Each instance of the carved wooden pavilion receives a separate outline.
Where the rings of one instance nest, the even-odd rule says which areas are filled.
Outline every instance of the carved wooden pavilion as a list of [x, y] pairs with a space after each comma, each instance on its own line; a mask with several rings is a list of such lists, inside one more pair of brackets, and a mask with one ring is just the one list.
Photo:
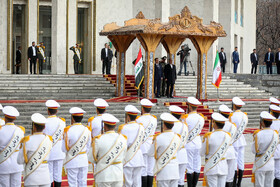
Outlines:
[[198, 53], [197, 74], [197, 99], [207, 99], [207, 87], [206, 83], [207, 79], [207, 52], [215, 40], [219, 37], [225, 37], [226, 35], [221, 24], [211, 21], [209, 25], [204, 25], [202, 19], [192, 15], [187, 6], [182, 9], [181, 13], [169, 18], [169, 23], [162, 23], [160, 19], [146, 19], [141, 11], [139, 12], [136, 17], [125, 22], [125, 26], [119, 26], [115, 23], [106, 24], [103, 29], [99, 34], [102, 36], [107, 36], [113, 44], [118, 52], [117, 77], [116, 92], [117, 96], [125, 96], [125, 74], [126, 52], [131, 43], [137, 38], [145, 50], [146, 54], [145, 64], [145, 98], [154, 98], [153, 88], [154, 80], [154, 65], [155, 51], [160, 42], [162, 44], [168, 53], [168, 57], [172, 60], [173, 65], [175, 62], [175, 53], [186, 38], [190, 38]]

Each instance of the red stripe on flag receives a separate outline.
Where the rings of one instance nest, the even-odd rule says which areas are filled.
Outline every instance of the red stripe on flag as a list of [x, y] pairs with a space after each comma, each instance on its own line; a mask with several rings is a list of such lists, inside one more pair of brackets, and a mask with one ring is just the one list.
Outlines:
[[136, 66], [138, 62], [139, 62], [142, 57], [142, 54], [141, 49], [140, 47], [138, 54], [135, 64], [135, 66]]

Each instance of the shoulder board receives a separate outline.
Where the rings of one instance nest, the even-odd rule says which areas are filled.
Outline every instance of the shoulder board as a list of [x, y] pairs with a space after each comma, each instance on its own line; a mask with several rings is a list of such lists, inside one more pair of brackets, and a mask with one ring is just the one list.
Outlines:
[[247, 112], [244, 112], [245, 115], [248, 115]]
[[25, 134], [25, 128], [22, 126], [17, 126], [22, 130]]
[[182, 119], [186, 119], [187, 118], [189, 114], [185, 114], [181, 116]]
[[231, 134], [229, 132], [225, 131], [230, 137], [231, 137]]
[[138, 116], [137, 115], [136, 120], [140, 118], [142, 116]]
[[231, 122], [236, 128], [237, 126], [235, 123]]
[[66, 122], [65, 118], [59, 117], [62, 121]]
[[158, 136], [162, 133], [159, 132], [159, 133], [153, 135], [153, 140], [155, 140], [157, 136]]
[[118, 133], [120, 133], [125, 125], [126, 124], [123, 124], [119, 126], [118, 129]]
[[158, 118], [154, 115], [152, 115], [153, 117], [157, 119]]
[[256, 130], [255, 130], [253, 134], [253, 136], [257, 134], [257, 133], [261, 131], [260, 129]]
[[94, 116], [93, 116], [89, 118], [88, 121], [89, 122], [90, 122], [96, 117]]
[[52, 143], [53, 141], [52, 136], [48, 135], [47, 135], [49, 138]]
[[66, 133], [69, 129], [71, 126], [68, 126], [64, 128], [64, 133]]
[[143, 123], [138, 123], [139, 125], [144, 126]]
[[31, 136], [24, 136], [26, 137], [22, 138], [21, 143], [25, 143], [25, 142], [29, 141], [30, 137]]
[[120, 134], [126, 139], [127, 141], [127, 136], [123, 134]]
[[92, 129], [90, 126], [86, 126], [91, 133]]
[[278, 134], [280, 133], [276, 130], [273, 130]]
[[201, 113], [198, 114], [203, 117], [204, 118], [205, 118], [203, 114]]
[[96, 136], [95, 135], [94, 140], [96, 139], [99, 139], [102, 135], [103, 134], [100, 134]]
[[207, 132], [206, 134], [205, 132], [204, 138], [208, 138], [212, 133], [213, 132]]

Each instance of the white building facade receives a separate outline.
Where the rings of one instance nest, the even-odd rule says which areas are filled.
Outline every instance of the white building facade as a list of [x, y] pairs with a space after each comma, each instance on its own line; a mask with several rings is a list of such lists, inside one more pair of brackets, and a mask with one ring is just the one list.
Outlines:
[[[222, 23], [228, 37], [218, 39], [213, 45], [208, 54], [208, 72], [212, 73], [213, 61], [216, 54], [216, 50], [224, 46], [227, 57], [226, 72], [233, 72], [233, 67], [231, 60], [231, 55], [236, 45], [239, 49], [240, 57], [240, 64], [238, 69], [238, 73], [249, 73], [251, 66], [249, 55], [256, 45], [256, 0], [164, 0], [1, 0], [0, 15], [0, 31], [1, 35], [0, 40], [0, 73], [5, 74], [13, 74], [16, 72], [15, 67], [16, 50], [20, 45], [22, 49], [22, 63], [20, 73], [25, 74], [29, 74], [29, 63], [27, 59], [27, 49], [34, 40], [36, 43], [43, 42], [46, 47], [46, 61], [43, 66], [43, 74], [74, 74], [73, 59], [73, 52], [68, 49], [77, 43], [81, 44], [82, 50], [81, 56], [82, 60], [79, 69], [79, 73], [84, 74], [102, 74], [102, 63], [100, 57], [101, 50], [106, 42], [110, 42], [107, 37], [99, 36], [99, 33], [105, 24], [115, 22], [119, 25], [123, 25], [124, 21], [134, 17], [141, 10], [147, 19], [161, 18], [162, 22], [168, 22], [168, 17], [179, 13], [187, 4], [192, 14], [204, 19], [204, 24], [209, 24], [211, 20]], [[126, 53], [126, 74], [133, 74], [134, 72], [132, 61], [136, 58], [140, 43], [136, 39]], [[187, 43], [191, 49], [191, 60], [196, 72], [197, 54], [195, 48], [187, 38], [184, 43]], [[166, 55], [164, 48], [160, 44], [155, 54], [159, 58]], [[114, 75], [116, 68], [116, 58], [114, 58], [112, 65], [112, 72]], [[179, 68], [179, 58], [176, 59], [177, 68]], [[112, 46], [113, 53], [115, 48]]]

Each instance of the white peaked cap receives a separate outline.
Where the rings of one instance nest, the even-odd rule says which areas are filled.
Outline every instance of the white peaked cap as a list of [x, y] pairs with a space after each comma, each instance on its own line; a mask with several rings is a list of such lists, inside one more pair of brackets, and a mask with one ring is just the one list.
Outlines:
[[140, 103], [142, 106], [151, 107], [155, 105], [149, 100], [144, 98], [144, 100], [143, 98]]
[[197, 106], [202, 104], [199, 100], [194, 97], [189, 97], [188, 96], [187, 101], [189, 104]]
[[178, 113], [184, 113], [185, 112], [184, 109], [183, 109], [180, 107], [175, 105], [171, 105], [170, 107], [169, 105], [169, 109], [171, 112]]
[[38, 113], [34, 113], [31, 117], [32, 122], [36, 123], [37, 124], [43, 124], [44, 125], [45, 124], [47, 120], [46, 119], [42, 114]]
[[280, 107], [275, 105], [270, 105], [271, 112], [272, 111], [278, 113], [280, 113]]
[[55, 109], [60, 107], [60, 104], [54, 100], [47, 100], [45, 104], [48, 108], [54, 108]]
[[104, 113], [104, 115], [103, 113], [101, 117], [104, 123], [106, 123], [106, 122], [110, 124], [115, 125], [118, 121], [119, 123], [119, 119], [118, 119], [113, 115], [108, 113]]
[[18, 117], [20, 115], [18, 111], [15, 107], [11, 106], [5, 106], [2, 111], [3, 111], [4, 115], [10, 116], [13, 117]]
[[1, 109], [2, 111], [3, 107], [0, 103], [0, 111]]
[[238, 97], [234, 97], [232, 100], [233, 104], [237, 106], [243, 106], [246, 104]]
[[223, 104], [224, 105], [220, 105], [219, 107], [219, 111], [225, 113], [232, 113], [233, 111], [227, 106]]
[[280, 105], [280, 101], [274, 97], [270, 97], [270, 99], [269, 100], [271, 104], [273, 104]]
[[214, 121], [225, 123], [223, 122], [228, 121], [228, 119], [224, 117], [224, 116], [219, 113], [216, 113], [216, 112], [211, 115], [211, 116]]
[[131, 105], [127, 105], [125, 108], [125, 112], [134, 113], [136, 114], [141, 113], [135, 106]]
[[102, 98], [98, 98], [94, 100], [94, 106], [98, 107], [99, 108], [100, 107], [105, 108], [109, 106], [107, 102], [103, 99]]
[[70, 107], [69, 113], [73, 115], [77, 114], [81, 114], [81, 115], [87, 112], [84, 111], [84, 110], [78, 107], [72, 107], [71, 109]]
[[164, 112], [166, 113], [162, 113], [160, 116], [161, 120], [168, 122], [176, 122], [179, 120], [176, 118], [171, 114], [169, 113]]
[[260, 117], [265, 120], [270, 121], [277, 119], [276, 118], [270, 114], [270, 113], [266, 111], [262, 111], [260, 114]]

